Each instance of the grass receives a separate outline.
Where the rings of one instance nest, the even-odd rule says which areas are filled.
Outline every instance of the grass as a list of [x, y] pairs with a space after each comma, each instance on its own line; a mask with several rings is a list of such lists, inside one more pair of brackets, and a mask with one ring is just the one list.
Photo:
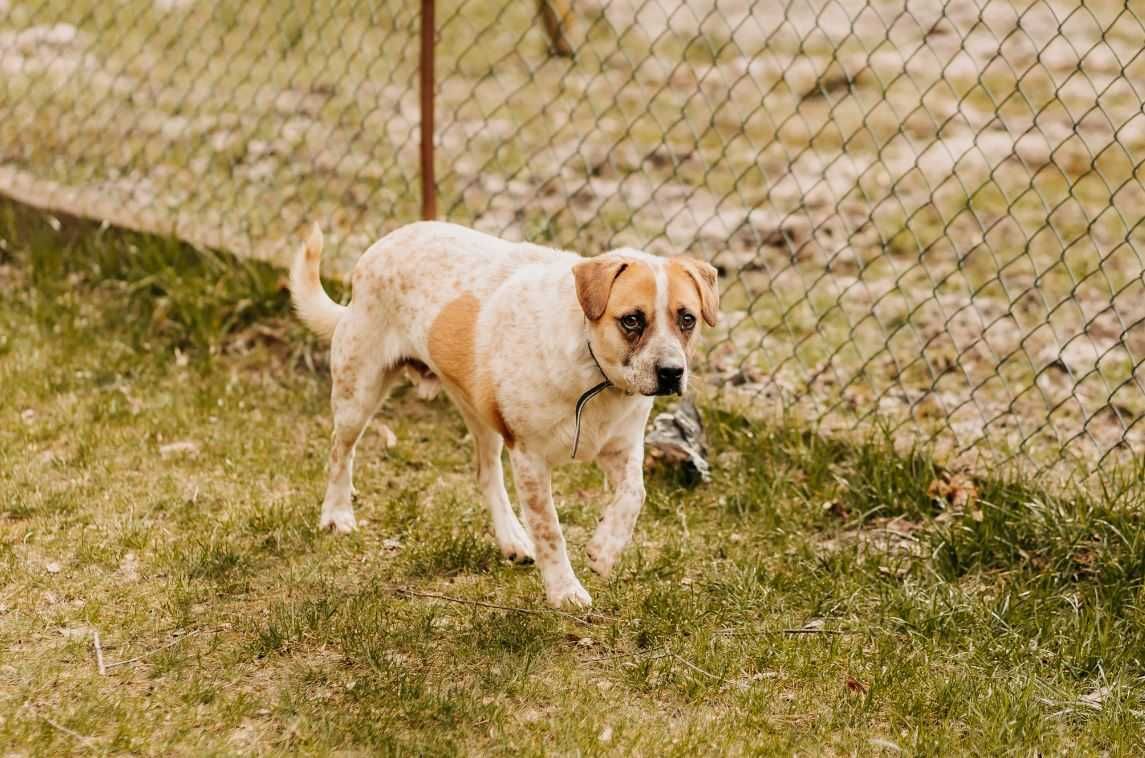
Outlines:
[[[704, 408], [717, 475], [710, 485], [690, 489], [672, 472], [654, 468], [636, 539], [613, 578], [604, 582], [589, 574], [581, 552], [603, 498], [601, 477], [588, 467], [560, 470], [555, 487], [576, 567], [596, 599], [594, 614], [579, 620], [545, 611], [538, 575], [500, 561], [474, 484], [464, 427], [447, 405], [399, 394], [385, 418], [400, 440], [391, 450], [373, 431], [363, 439], [357, 472], [359, 533], [339, 539], [315, 531], [328, 429], [323, 351], [290, 320], [280, 272], [144, 237], [39, 216], [5, 204], [0, 215], [0, 549], [0, 745], [29, 754], [138, 753], [694, 754], [698, 753], [1133, 754], [1143, 749], [1145, 522], [1136, 479], [1099, 495], [1069, 498], [1029, 481], [978, 479], [976, 500], [954, 508], [933, 482], [950, 477], [923, 454], [895, 455], [880, 438], [849, 445], [792, 425], [764, 425], [712, 404]], [[91, 641], [97, 630], [109, 669], [99, 675]]]

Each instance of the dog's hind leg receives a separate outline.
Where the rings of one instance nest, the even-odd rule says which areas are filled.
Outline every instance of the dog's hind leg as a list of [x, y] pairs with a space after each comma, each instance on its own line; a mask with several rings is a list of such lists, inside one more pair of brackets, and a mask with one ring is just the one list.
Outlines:
[[478, 483], [492, 518], [495, 536], [499, 547], [504, 557], [517, 564], [530, 564], [534, 562], [534, 549], [533, 542], [513, 511], [505, 486], [501, 456], [503, 447], [502, 437], [498, 433], [483, 426], [470, 418], [469, 414], [463, 413], [466, 423], [475, 442], [477, 458], [477, 475]]
[[328, 481], [319, 523], [320, 528], [345, 533], [355, 530], [356, 524], [352, 503], [352, 476], [355, 447], [365, 427], [381, 405], [388, 391], [401, 376], [401, 366], [386, 366], [380, 355], [371, 351], [365, 342], [356, 340], [352, 324], [343, 324], [334, 337], [331, 353], [332, 395], [331, 399], [334, 425], [329, 462]]

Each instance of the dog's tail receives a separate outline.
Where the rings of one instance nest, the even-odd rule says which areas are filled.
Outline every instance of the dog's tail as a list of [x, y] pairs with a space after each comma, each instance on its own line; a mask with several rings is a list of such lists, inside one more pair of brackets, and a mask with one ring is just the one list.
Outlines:
[[329, 297], [322, 285], [320, 278], [320, 265], [323, 246], [323, 235], [319, 226], [315, 222], [306, 242], [296, 254], [290, 272], [290, 289], [293, 305], [301, 320], [316, 334], [326, 339], [330, 339], [347, 308], [337, 303]]

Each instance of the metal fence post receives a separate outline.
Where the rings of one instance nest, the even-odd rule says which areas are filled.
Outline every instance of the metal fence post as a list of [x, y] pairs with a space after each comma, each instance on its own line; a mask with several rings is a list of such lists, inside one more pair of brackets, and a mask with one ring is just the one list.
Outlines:
[[436, 188], [434, 168], [434, 116], [435, 100], [434, 51], [436, 27], [434, 18], [435, 0], [422, 0], [421, 21], [419, 78], [420, 100], [420, 164], [422, 199], [422, 218], [428, 220], [435, 219], [437, 214], [436, 199]]
[[574, 18], [570, 0], [539, 0], [539, 9], [544, 27], [550, 41], [550, 49], [554, 54], [570, 58], [573, 54], [573, 49], [570, 37]]

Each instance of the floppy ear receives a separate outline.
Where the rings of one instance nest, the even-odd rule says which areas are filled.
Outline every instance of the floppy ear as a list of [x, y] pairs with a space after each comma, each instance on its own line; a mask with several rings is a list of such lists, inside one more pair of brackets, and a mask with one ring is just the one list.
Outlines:
[[578, 300], [584, 313], [589, 320], [596, 321], [602, 317], [606, 309], [613, 283], [628, 265], [627, 261], [611, 256], [600, 256], [584, 260], [574, 265], [573, 271]]
[[701, 314], [707, 326], [715, 326], [718, 320], [719, 303], [718, 282], [718, 270], [708, 263], [690, 257], [682, 256], [672, 259], [681, 265], [684, 270], [697, 286], [701, 300]]

